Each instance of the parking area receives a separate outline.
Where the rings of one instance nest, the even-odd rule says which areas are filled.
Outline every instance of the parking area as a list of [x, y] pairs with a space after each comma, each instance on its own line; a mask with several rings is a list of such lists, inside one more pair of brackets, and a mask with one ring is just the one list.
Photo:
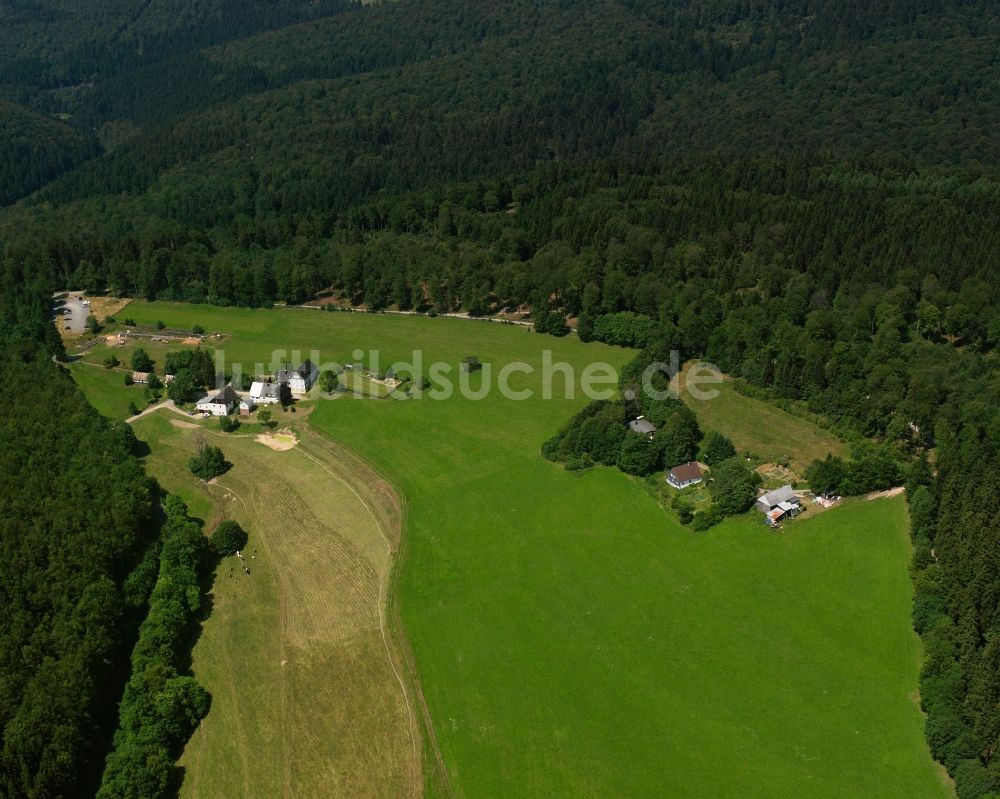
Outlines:
[[54, 308], [56, 319], [61, 319], [61, 329], [65, 332], [76, 334], [82, 334], [85, 330], [86, 321], [90, 312], [89, 303], [77, 295], [71, 295], [55, 299]]

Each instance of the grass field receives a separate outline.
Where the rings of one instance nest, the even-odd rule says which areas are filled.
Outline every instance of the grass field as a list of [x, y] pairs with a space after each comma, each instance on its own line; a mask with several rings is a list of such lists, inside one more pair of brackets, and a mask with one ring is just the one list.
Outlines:
[[[949, 797], [923, 741], [921, 717], [915, 702], [920, 645], [909, 624], [908, 536], [903, 500], [853, 502], [771, 534], [752, 516], [731, 520], [701, 536], [679, 527], [637, 482], [607, 468], [572, 474], [539, 458], [538, 447], [585, 399], [511, 402], [493, 394], [485, 399], [386, 401], [339, 399], [315, 404], [307, 423], [350, 448], [392, 479], [406, 500], [406, 529], [395, 596], [451, 785], [428, 784], [429, 794], [469, 797]], [[349, 359], [354, 348], [379, 348], [385, 365], [421, 346], [426, 362], [476, 355], [485, 362], [539, 364], [543, 346], [578, 368], [597, 358], [621, 366], [631, 354], [615, 348], [538, 336], [521, 329], [453, 320], [294, 311], [256, 311], [134, 302], [128, 313], [141, 323], [163, 319], [169, 326], [201, 325], [231, 332], [226, 357], [248, 363], [267, 359], [274, 348], [320, 349], [324, 358]], [[259, 639], [263, 632], [245, 634], [220, 597], [196, 654], [196, 674], [215, 685], [258, 650], [226, 642]], [[281, 737], [278, 710], [263, 701], [227, 715], [213, 707], [204, 727], [223, 739], [243, 736], [245, 724]], [[200, 785], [231, 779], [233, 751], [205, 746], [197, 771], [198, 733], [184, 760]], [[280, 775], [283, 754], [277, 742], [252, 755]], [[517, 387], [538, 387], [538, 374], [518, 376]], [[328, 502], [315, 516], [336, 513], [336, 502]], [[807, 427], [818, 442], [826, 434]], [[246, 474], [245, 493], [256, 479]]]
[[[383, 601], [398, 537], [399, 510], [393, 493], [366, 476], [365, 466], [318, 434], [303, 430], [297, 448], [276, 452], [254, 441], [252, 436], [218, 434], [210, 422], [199, 427], [166, 409], [135, 422], [136, 434], [150, 445], [149, 469], [165, 487], [182, 495], [194, 513], [211, 522], [222, 515], [238, 520], [251, 534], [245, 553], [252, 574], [244, 575], [235, 556], [222, 562], [211, 597], [212, 609], [194, 651], [193, 670], [212, 695], [212, 710], [191, 740], [180, 763], [185, 770], [183, 797], [372, 796], [415, 796], [421, 787], [420, 730], [389, 655], [382, 631]], [[198, 435], [221, 447], [235, 466], [212, 486], [196, 482], [185, 467]]]
[[849, 448], [830, 432], [767, 402], [739, 394], [731, 381], [704, 386], [718, 391], [718, 396], [710, 400], [696, 400], [689, 393], [681, 391], [682, 397], [696, 415], [702, 430], [717, 430], [731, 439], [739, 453], [750, 451], [755, 460], [774, 464], [786, 459], [791, 469], [800, 476], [812, 460], [825, 457], [830, 452], [843, 456], [849, 455]]
[[117, 369], [106, 369], [101, 366], [79, 361], [68, 365], [75, 381], [82, 387], [91, 403], [103, 415], [116, 419], [123, 419], [129, 416], [129, 404], [134, 403], [140, 411], [147, 406], [144, 389], [141, 385], [126, 386], [124, 382], [125, 372]]

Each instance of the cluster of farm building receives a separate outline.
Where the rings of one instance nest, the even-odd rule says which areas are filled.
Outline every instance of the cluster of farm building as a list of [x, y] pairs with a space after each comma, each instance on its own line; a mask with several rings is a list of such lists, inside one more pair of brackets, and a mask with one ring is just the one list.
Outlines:
[[[195, 406], [198, 412], [220, 417], [229, 415], [237, 411], [244, 416], [250, 415], [257, 406], [277, 404], [282, 403], [283, 394], [291, 398], [300, 397], [306, 394], [318, 378], [318, 371], [313, 363], [308, 359], [295, 368], [279, 370], [274, 376], [253, 381], [248, 392], [237, 392], [230, 384], [199, 399]], [[144, 384], [148, 382], [150, 374], [145, 372], [132, 372], [132, 382], [138, 384]], [[174, 376], [168, 373], [164, 378], [164, 383], [172, 382]]]
[[[801, 500], [792, 485], [787, 484], [763, 494], [757, 498], [754, 507], [764, 514], [765, 520], [769, 526], [776, 527], [781, 521], [796, 517], [803, 509]], [[666, 482], [675, 489], [680, 490], [702, 483], [705, 478], [705, 470], [702, 464], [694, 461], [674, 466], [667, 471]], [[656, 427], [646, 418], [640, 416], [629, 422], [629, 427], [634, 433], [651, 437], [656, 433]]]

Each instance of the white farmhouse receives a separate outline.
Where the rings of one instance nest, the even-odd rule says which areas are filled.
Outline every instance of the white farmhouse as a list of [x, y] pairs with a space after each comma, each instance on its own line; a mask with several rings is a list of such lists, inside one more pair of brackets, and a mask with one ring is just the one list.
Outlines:
[[308, 358], [294, 370], [282, 370], [278, 372], [277, 379], [278, 383], [287, 383], [290, 391], [293, 395], [301, 395], [306, 393], [315, 381], [318, 373], [316, 366]]
[[691, 485], [700, 484], [703, 480], [703, 475], [700, 467], [697, 462], [689, 462], [673, 467], [667, 474], [666, 481], [675, 488], [682, 489]]
[[238, 396], [231, 386], [227, 386], [214, 396], [207, 396], [197, 403], [196, 407], [198, 411], [210, 413], [215, 416], [225, 416], [232, 412], [239, 400]]
[[257, 405], [276, 404], [280, 402], [280, 384], [276, 383], [253, 382], [250, 391], [250, 399]]

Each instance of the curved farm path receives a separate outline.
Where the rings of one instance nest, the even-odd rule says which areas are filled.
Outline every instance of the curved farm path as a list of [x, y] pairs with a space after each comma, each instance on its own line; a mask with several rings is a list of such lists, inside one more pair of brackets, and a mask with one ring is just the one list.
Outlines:
[[[392, 623], [390, 600], [404, 507], [397, 493], [365, 463], [320, 434], [301, 425], [298, 445], [287, 451], [273, 451], [246, 435], [227, 435], [221, 445], [234, 468], [207, 488], [225, 515], [239, 521], [251, 535], [244, 554], [249, 576], [234, 557], [220, 563], [212, 593], [212, 607], [194, 651], [193, 670], [213, 696], [211, 710], [179, 761], [185, 772], [182, 797], [402, 797], [415, 799], [423, 794], [421, 699], [398, 625]], [[169, 438], [154, 448], [154, 458], [171, 446], [175, 459], [187, 458], [195, 436], [216, 432], [170, 425]]]
[[[405, 682], [396, 663], [387, 629], [386, 610], [388, 602], [387, 595], [393, 572], [391, 568], [382, 572], [379, 581], [379, 591], [377, 599], [380, 632], [387, 657], [403, 697], [407, 712], [411, 738], [414, 761], [420, 760], [417, 742], [419, 733]], [[334, 478], [348, 487], [371, 514], [385, 542], [387, 559], [392, 560], [394, 547], [371, 507], [347, 481], [333, 473], [321, 460], [303, 448], [296, 450], [317, 464]]]

